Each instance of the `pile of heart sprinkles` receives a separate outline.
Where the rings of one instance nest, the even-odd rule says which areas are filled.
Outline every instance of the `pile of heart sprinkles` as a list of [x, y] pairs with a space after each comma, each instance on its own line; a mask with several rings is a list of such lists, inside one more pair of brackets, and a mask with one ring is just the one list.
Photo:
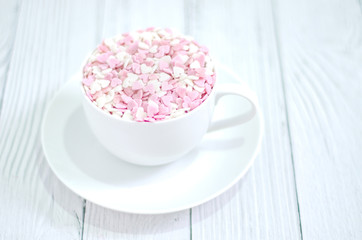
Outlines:
[[214, 64], [209, 56], [207, 48], [200, 45], [191, 38], [174, 32], [168, 29], [154, 28], [149, 28], [144, 30], [118, 35], [112, 38], [105, 39], [90, 56], [83, 69], [83, 85], [86, 95], [96, 106], [112, 115], [128, 120], [142, 122], [151, 122], [174, 118], [184, 115], [196, 108], [209, 96], [215, 82]]

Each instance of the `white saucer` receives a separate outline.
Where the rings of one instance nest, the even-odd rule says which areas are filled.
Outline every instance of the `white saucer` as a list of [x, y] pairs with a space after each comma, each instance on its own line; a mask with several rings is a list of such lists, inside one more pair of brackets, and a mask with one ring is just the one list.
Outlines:
[[[92, 133], [87, 124], [81, 105], [81, 97], [79, 87], [76, 81], [69, 81], [59, 92], [50, 104], [43, 120], [42, 131], [42, 144], [46, 157], [51, 168], [60, 180], [73, 191], [87, 200], [108, 208], [125, 212], [147, 214], [154, 214], [172, 212], [190, 208], [205, 202], [217, 196], [228, 189], [240, 179], [251, 166], [260, 147], [262, 131], [262, 119], [259, 114], [251, 121], [243, 125], [207, 134], [198, 148], [194, 150], [185, 157], [170, 164], [156, 167], [141, 167], [124, 162], [112, 155], [103, 148]], [[245, 103], [238, 98], [226, 97], [219, 104], [215, 111], [215, 118], [231, 115]]]

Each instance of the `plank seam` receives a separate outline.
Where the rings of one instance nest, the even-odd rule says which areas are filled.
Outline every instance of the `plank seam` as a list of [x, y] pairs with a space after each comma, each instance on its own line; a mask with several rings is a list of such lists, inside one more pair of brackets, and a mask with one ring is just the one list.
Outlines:
[[286, 95], [285, 85], [285, 81], [283, 65], [281, 59], [281, 51], [279, 34], [279, 30], [276, 23], [275, 2], [275, 0], [271, 0], [271, 5], [273, 26], [275, 30], [275, 35], [277, 54], [279, 65], [279, 70], [281, 79], [283, 96], [284, 105], [286, 118], [286, 123], [288, 135], [290, 151], [291, 153], [291, 160], [293, 172], [293, 176], [295, 189], [297, 208], [298, 212], [299, 224], [301, 240], [303, 240], [303, 233], [301, 219], [299, 200], [298, 189], [296, 179], [296, 175], [294, 159], [293, 148], [292, 138], [290, 128], [289, 120], [288, 105]]
[[86, 203], [87, 203], [86, 199], [83, 199], [82, 215], [82, 219], [81, 232], [81, 236], [80, 236], [81, 238], [79, 239], [83, 240], [84, 232], [84, 225], [85, 219], [86, 207]]
[[[95, 41], [97, 42], [101, 41], [98, 39], [101, 38], [103, 34], [102, 34], [104, 27], [105, 20], [106, 6], [107, 2], [102, 2], [98, 4], [100, 4], [98, 9], [102, 9], [99, 11], [98, 10], [96, 15], [98, 20], [98, 21], [95, 37]], [[82, 218], [81, 234], [80, 239], [83, 240], [84, 238], [84, 230], [85, 222], [86, 208], [87, 200], [83, 198]]]
[[192, 208], [190, 208], [189, 214], [189, 218], [190, 226], [189, 224], [190, 230], [190, 240], [192, 240]]

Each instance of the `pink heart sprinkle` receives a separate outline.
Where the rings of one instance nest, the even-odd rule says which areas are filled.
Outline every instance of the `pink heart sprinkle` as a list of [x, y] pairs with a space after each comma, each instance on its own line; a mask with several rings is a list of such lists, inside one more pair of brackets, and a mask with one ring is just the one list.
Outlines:
[[132, 88], [127, 88], [123, 89], [123, 91], [127, 96], [131, 97], [133, 95], [133, 91]]
[[170, 50], [170, 46], [168, 45], [164, 45], [159, 47], [159, 51], [163, 51], [164, 54], [168, 54]]
[[123, 80], [127, 77], [128, 71], [123, 69], [123, 70], [120, 71], [118, 75], [119, 75], [119, 77]]
[[184, 64], [183, 60], [180, 55], [178, 55], [171, 60], [173, 66], [177, 66], [181, 67], [179, 66], [184, 66]]
[[112, 73], [108, 73], [105, 77], [105, 79], [111, 81], [113, 77], [113, 74]]
[[182, 99], [186, 94], [186, 89], [182, 87], [177, 87], [179, 88], [175, 88], [177, 89], [175, 90], [179, 97], [180, 96]]
[[198, 73], [199, 77], [204, 78], [205, 76], [206, 69], [204, 68], [198, 68], [194, 70]]
[[169, 115], [170, 111], [171, 111], [170, 108], [162, 104], [159, 106], [159, 114], [162, 115]]
[[133, 94], [132, 98], [137, 99], [141, 99], [143, 95], [143, 91], [141, 89], [139, 90], [134, 94]]
[[146, 54], [139, 52], [137, 53], [133, 56], [133, 61], [138, 63], [142, 63], [146, 57]]
[[212, 84], [213, 83], [213, 79], [212, 76], [208, 75], [206, 75], [205, 78], [208, 84]]
[[162, 82], [162, 91], [166, 91], [170, 90], [174, 88], [175, 87], [167, 82]]
[[154, 94], [150, 96], [149, 99], [155, 102], [158, 102], [159, 101], [159, 97], [155, 94]]
[[192, 110], [199, 106], [202, 102], [199, 98], [198, 100], [196, 100], [192, 102], [191, 102], [190, 106], [191, 110]]
[[93, 97], [91, 93], [89, 92], [91, 91], [87, 91], [86, 94], [90, 100], [93, 100]]
[[124, 39], [122, 40], [124, 41], [126, 45], [128, 45], [132, 44], [133, 39], [132, 36], [131, 36], [128, 34], [126, 34]]
[[107, 60], [110, 55], [110, 53], [106, 52], [108, 53], [104, 53], [100, 55], [97, 57], [97, 61], [101, 63], [106, 63]]
[[159, 64], [159, 69], [162, 71], [167, 68], [169, 68], [169, 63], [165, 61], [160, 61]]
[[180, 43], [174, 46], [173, 45], [173, 49], [176, 51], [180, 51], [179, 50], [183, 49], [184, 44], [182, 43]]
[[183, 100], [182, 98], [177, 98], [175, 101], [179, 108], [182, 108]]
[[196, 60], [200, 63], [201, 67], [204, 67], [205, 61], [205, 55], [203, 54], [199, 54], [196, 58]]
[[121, 97], [124, 102], [128, 104], [131, 100], [134, 100], [132, 98], [126, 95], [122, 95]]
[[188, 97], [192, 100], [190, 101], [194, 101], [196, 99], [200, 98], [200, 93], [196, 91], [192, 91], [187, 93]]
[[148, 122], [153, 122], [156, 120], [152, 117], [147, 117], [143, 119], [145, 120], [143, 121]]
[[143, 89], [144, 85], [143, 81], [141, 80], [137, 80], [139, 81], [134, 82], [132, 86], [132, 90], [136, 90]]
[[208, 49], [207, 47], [203, 46], [201, 46], [199, 50], [205, 53], [206, 54], [207, 54], [209, 50]]
[[159, 107], [155, 102], [151, 101], [149, 101], [148, 104], [147, 110], [147, 114], [149, 117], [153, 117], [157, 112], [158, 114], [159, 108]]
[[131, 45], [128, 49], [127, 52], [132, 55], [136, 53], [138, 49], [138, 42], [137, 41]]
[[141, 105], [143, 108], [143, 109], [147, 109], [148, 105], [148, 102], [145, 102], [148, 100], [144, 100], [146, 101], [143, 101]]
[[162, 51], [160, 51], [156, 53], [155, 56], [156, 58], [160, 58], [164, 56], [166, 54]]
[[205, 85], [205, 89], [208, 95], [209, 94], [211, 93], [211, 89], [212, 89], [210, 85], [206, 83]]
[[101, 52], [105, 52], [109, 51], [108, 47], [103, 44], [102, 44], [98, 46], [98, 50]]
[[156, 115], [155, 114], [154, 119], [156, 119], [160, 120], [165, 118], [167, 116], [163, 115]]
[[140, 64], [138, 63], [132, 63], [132, 71], [136, 73], [136, 74], [140, 74], [141, 72], [140, 68]]
[[89, 86], [94, 82], [95, 78], [93, 75], [88, 76], [87, 78], [83, 78], [83, 82], [82, 80], [83, 84], [85, 84], [87, 86]]
[[127, 105], [122, 103], [118, 103], [114, 106], [118, 109], [127, 109]]
[[133, 99], [129, 101], [127, 105], [127, 108], [133, 110], [133, 109], [138, 107], [138, 105], [135, 100], [134, 101]]
[[135, 103], [136, 102], [138, 106], [142, 106], [142, 102], [143, 103], [141, 99], [135, 99]]
[[151, 74], [149, 75], [148, 76], [149, 80], [156, 80], [160, 77], [159, 76], [155, 74]]
[[172, 97], [168, 95], [164, 95], [166, 96], [161, 97], [162, 103], [167, 106], [171, 106], [170, 105], [172, 98]]
[[205, 81], [206, 80], [197, 80], [193, 82], [195, 83], [195, 84], [200, 87], [204, 87]]
[[116, 66], [120, 64], [120, 61], [118, 59], [114, 58], [108, 58], [107, 62], [110, 67], [110, 68], [114, 69]]
[[121, 84], [123, 82], [118, 78], [113, 78], [111, 81], [111, 87], [115, 87]]
[[183, 98], [184, 102], [184, 103], [189, 104], [190, 104], [192, 100], [191, 99], [190, 97], [186, 96]]
[[122, 100], [121, 95], [117, 94], [116, 94], [113, 99], [113, 103], [117, 104], [121, 102]]
[[148, 75], [146, 74], [142, 74], [141, 73], [140, 78], [144, 83], [147, 83], [148, 79]]

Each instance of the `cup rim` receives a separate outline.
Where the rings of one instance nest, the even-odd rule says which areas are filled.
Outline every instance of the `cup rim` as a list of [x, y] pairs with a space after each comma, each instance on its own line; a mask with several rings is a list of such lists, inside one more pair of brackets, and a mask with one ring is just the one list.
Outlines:
[[[140, 122], [133, 120], [126, 120], [119, 117], [117, 117], [111, 114], [104, 111], [97, 106], [87, 97], [82, 81], [83, 76], [83, 72], [81, 71], [80, 81], [77, 79], [79, 82], [83, 97], [86, 98], [86, 102], [88, 103], [97, 111], [111, 119], [117, 120], [125, 123], [134, 124], [144, 125], [149, 124], [154, 124], [152, 125], [159, 124], [168, 123], [172, 122], [179, 121], [191, 115], [193, 115], [197, 113], [202, 106], [206, 104], [206, 102], [211, 101], [212, 95], [214, 95], [216, 90], [215, 91], [215, 86], [219, 85], [217, 83], [218, 81], [216, 80], [213, 87], [212, 88], [210, 93], [206, 99], [198, 106], [192, 110], [181, 116], [175, 117], [176, 118], [165, 119], [158, 121], [150, 122], [146, 122], [144, 121]], [[215, 73], [216, 75], [216, 70]]]

